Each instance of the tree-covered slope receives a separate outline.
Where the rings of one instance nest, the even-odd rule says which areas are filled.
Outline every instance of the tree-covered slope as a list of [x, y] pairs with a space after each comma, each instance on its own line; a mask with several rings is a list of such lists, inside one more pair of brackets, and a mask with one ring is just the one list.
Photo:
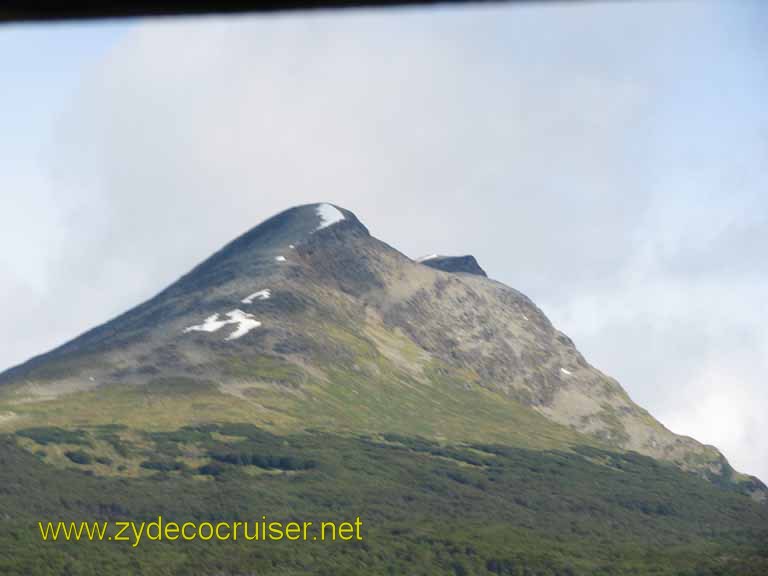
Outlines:
[[[768, 569], [768, 509], [734, 491], [721, 489], [689, 473], [640, 455], [585, 448], [573, 452], [532, 450], [485, 444], [442, 445], [420, 438], [399, 435], [353, 436], [311, 432], [279, 437], [248, 424], [209, 424], [160, 433], [136, 434], [117, 426], [70, 430], [38, 428], [21, 432], [23, 441], [35, 447], [33, 455], [7, 436], [0, 441], [0, 573], [9, 575], [54, 574], [208, 575], [213, 574], [451, 574], [545, 576], [651, 574], [682, 576], [765, 574]], [[156, 520], [159, 514], [167, 521], [254, 521], [266, 514], [270, 520], [335, 521], [362, 519], [362, 542], [154, 542], [144, 538], [136, 548], [129, 542], [41, 543], [36, 523], [41, 520]], [[126, 476], [109, 473], [110, 460], [141, 463]], [[64, 454], [82, 456], [61, 466], [49, 463]]]

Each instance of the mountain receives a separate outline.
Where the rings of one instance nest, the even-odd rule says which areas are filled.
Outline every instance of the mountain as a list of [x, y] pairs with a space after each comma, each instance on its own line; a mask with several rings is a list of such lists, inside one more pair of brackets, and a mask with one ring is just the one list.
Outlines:
[[[287, 209], [240, 236], [148, 301], [60, 346], [0, 375], [0, 432], [7, 433], [5, 463], [38, 486], [74, 478], [65, 474], [88, 474], [87, 483], [157, 481], [156, 474], [195, 493], [203, 484], [184, 484], [190, 475], [215, 476], [229, 469], [231, 497], [248, 502], [234, 467], [290, 473], [328, 465], [343, 477], [338, 457], [360, 463], [353, 485], [398, 483], [435, 467], [464, 486], [485, 486], [469, 509], [505, 510], [532, 531], [543, 518], [574, 518], [568, 529], [583, 539], [583, 510], [607, 509], [608, 525], [625, 526], [636, 542], [643, 539], [651, 514], [683, 543], [688, 525], [708, 547], [723, 534], [740, 534], [739, 547], [753, 541], [755, 527], [768, 527], [765, 485], [759, 479], [736, 472], [717, 449], [671, 432], [630, 399], [619, 383], [589, 364], [566, 335], [556, 329], [539, 308], [523, 294], [488, 277], [473, 256], [433, 256], [416, 262], [373, 236], [351, 211], [328, 204], [313, 204]], [[550, 491], [558, 507], [569, 501], [568, 511], [541, 508], [535, 519], [520, 513], [543, 494], [491, 504], [504, 482], [493, 476], [500, 469], [516, 469], [520, 464]], [[570, 472], [554, 488], [538, 475], [542, 468]], [[587, 504], [585, 499], [609, 497], [595, 493], [591, 483], [605, 482], [611, 503]], [[495, 557], [485, 562], [488, 573], [518, 574]], [[398, 509], [403, 492], [397, 491], [385, 508], [375, 510], [384, 517]], [[398, 478], [388, 476], [378, 465], [384, 461], [402, 469]], [[534, 490], [520, 476], [504, 490]], [[0, 482], [21, 487], [27, 482], [13, 475]], [[718, 566], [735, 558], [731, 551], [712, 560]], [[647, 515], [624, 520], [614, 509]], [[232, 452], [232, 437], [250, 448]], [[20, 492], [5, 504], [19, 506]], [[442, 499], [448, 488], [433, 488]], [[276, 460], [261, 453], [284, 453]], [[525, 559], [530, 567], [544, 560]]]
[[[250, 420], [284, 431], [310, 427], [356, 431], [413, 432], [437, 439], [503, 442], [528, 447], [554, 447], [583, 444], [633, 450], [696, 472], [715, 481], [740, 482], [758, 498], [766, 497], [758, 480], [736, 474], [716, 449], [670, 432], [629, 398], [618, 382], [589, 365], [567, 336], [557, 330], [533, 302], [518, 291], [487, 278], [474, 257], [435, 256], [416, 262], [373, 237], [353, 213], [326, 203], [288, 209], [239, 237], [148, 302], [42, 356], [1, 374], [3, 397], [15, 402], [13, 426], [36, 422], [35, 399], [64, 398], [77, 392], [95, 406], [109, 398], [107, 389], [126, 389], [171, 380], [209, 384], [220, 398], [221, 419], [247, 412]], [[74, 416], [90, 423], [129, 423], [137, 415], [113, 412], [108, 405], [93, 416]], [[193, 423], [211, 414], [198, 414], [189, 406], [177, 406], [175, 421]], [[166, 418], [162, 413], [152, 418], [154, 427], [162, 427]], [[65, 424], [70, 415], [64, 410], [53, 420]]]

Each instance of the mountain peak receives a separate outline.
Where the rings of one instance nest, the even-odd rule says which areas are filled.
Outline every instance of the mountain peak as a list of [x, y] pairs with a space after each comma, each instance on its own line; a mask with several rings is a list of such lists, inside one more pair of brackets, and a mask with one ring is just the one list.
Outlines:
[[201, 279], [209, 280], [213, 278], [235, 274], [242, 274], [261, 270], [266, 262], [284, 262], [287, 254], [303, 245], [314, 243], [330, 233], [335, 234], [348, 233], [369, 236], [368, 230], [351, 211], [329, 203], [314, 203], [292, 207], [275, 215], [254, 227], [226, 245], [183, 277], [177, 285], [178, 288], [187, 288], [192, 284], [199, 284]]
[[[277, 225], [285, 227], [294, 235], [297, 242], [323, 229], [338, 225], [351, 226], [366, 229], [352, 211], [327, 202], [321, 202], [295, 206], [277, 214], [254, 228], [248, 234], [268, 225]], [[273, 227], [269, 232], [275, 232]]]
[[367, 228], [361, 223], [353, 212], [330, 203], [313, 203], [292, 207], [277, 214], [257, 225], [224, 247], [220, 252], [258, 245], [259, 248], [271, 248], [286, 245], [298, 245], [320, 231], [332, 228], [354, 228], [368, 234]]

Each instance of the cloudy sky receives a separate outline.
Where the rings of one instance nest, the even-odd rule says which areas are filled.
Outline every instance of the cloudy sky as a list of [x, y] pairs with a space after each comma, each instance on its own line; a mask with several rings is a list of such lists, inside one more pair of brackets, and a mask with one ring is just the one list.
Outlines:
[[0, 356], [0, 370], [56, 345], [156, 293], [224, 243], [281, 209], [299, 203], [328, 200], [353, 210], [374, 234], [413, 257], [433, 252], [474, 254], [490, 275], [529, 294], [597, 367], [619, 379], [632, 396], [672, 429], [719, 446], [738, 468], [768, 480], [768, 304], [768, 39], [768, 6], [758, 2], [585, 3], [367, 11], [211, 19], [137, 20], [96, 24], [0, 26]]

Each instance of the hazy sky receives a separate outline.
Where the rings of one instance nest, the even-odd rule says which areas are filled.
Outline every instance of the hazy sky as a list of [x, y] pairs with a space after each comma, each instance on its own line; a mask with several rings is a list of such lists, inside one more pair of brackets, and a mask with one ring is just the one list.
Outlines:
[[758, 2], [589, 3], [418, 9], [256, 17], [0, 27], [0, 370], [52, 347], [156, 293], [223, 244], [277, 211], [298, 203], [328, 200], [353, 210], [374, 234], [413, 257], [433, 253], [473, 253], [490, 275], [529, 294], [599, 369], [617, 377], [635, 399], [673, 430], [719, 446], [737, 468], [768, 480], [768, 305], [768, 39], [768, 5]]

